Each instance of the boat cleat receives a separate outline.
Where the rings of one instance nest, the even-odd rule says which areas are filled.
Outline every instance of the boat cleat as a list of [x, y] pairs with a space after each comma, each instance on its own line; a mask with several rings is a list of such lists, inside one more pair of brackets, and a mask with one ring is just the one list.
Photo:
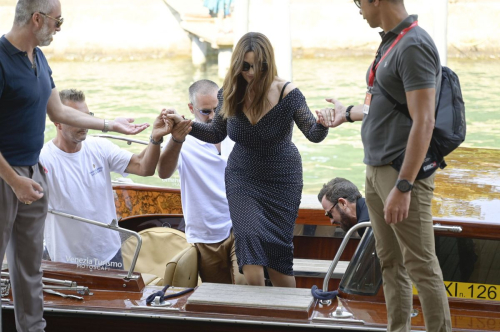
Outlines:
[[342, 306], [338, 306], [335, 311], [330, 314], [331, 317], [333, 318], [344, 319], [348, 319], [353, 317], [353, 314], [347, 311], [346, 312]]
[[319, 301], [320, 303], [321, 304], [325, 306], [328, 306], [332, 304], [332, 300], [321, 300]]
[[158, 307], [162, 307], [171, 306], [172, 304], [171, 302], [165, 301], [161, 301], [161, 297], [160, 296], [156, 296], [151, 304], [151, 306]]

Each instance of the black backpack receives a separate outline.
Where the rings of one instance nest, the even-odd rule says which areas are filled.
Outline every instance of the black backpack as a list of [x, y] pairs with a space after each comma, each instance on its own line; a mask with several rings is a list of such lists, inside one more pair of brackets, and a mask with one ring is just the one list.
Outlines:
[[[438, 104], [436, 108], [436, 114], [435, 127], [433, 133], [430, 146], [416, 179], [423, 179], [429, 177], [439, 168], [443, 169], [447, 166], [443, 158], [454, 150], [465, 140], [466, 132], [465, 107], [462, 95], [459, 79], [455, 72], [447, 67], [443, 66], [441, 87]], [[406, 104], [400, 104], [379, 85], [381, 92], [395, 105], [394, 108], [410, 118], [409, 112]], [[391, 165], [399, 171], [402, 166], [405, 152], [404, 152], [394, 160]]]

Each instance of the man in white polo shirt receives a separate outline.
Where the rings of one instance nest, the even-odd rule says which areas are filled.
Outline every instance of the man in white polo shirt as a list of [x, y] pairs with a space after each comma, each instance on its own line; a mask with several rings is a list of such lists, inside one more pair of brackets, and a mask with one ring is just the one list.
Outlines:
[[[234, 245], [234, 238], [226, 195], [224, 176], [228, 156], [233, 144], [228, 137], [220, 144], [206, 143], [189, 135], [191, 128], [191, 120], [184, 120], [176, 125], [172, 130], [171, 138], [161, 154], [158, 165], [158, 174], [162, 179], [169, 178], [178, 169], [181, 182], [181, 198], [186, 228], [187, 241], [195, 244], [199, 253], [199, 272], [202, 282], [247, 284], [244, 277], [238, 270]], [[214, 117], [218, 102], [217, 96], [218, 86], [214, 82], [207, 80], [200, 80], [191, 85], [189, 89], [190, 102], [188, 106], [196, 121], [210, 123]]]
[[[149, 144], [142, 153], [136, 154], [120, 148], [106, 139], [86, 136], [89, 130], [56, 123], [57, 137], [45, 144], [40, 155], [40, 162], [44, 167], [50, 192], [48, 208], [108, 224], [117, 217], [112, 188], [110, 171], [125, 175], [129, 173], [144, 176], [150, 176], [154, 174], [160, 151], [160, 144], [163, 140], [163, 136], [169, 134], [173, 124], [170, 120], [165, 123], [161, 113], [154, 122]], [[121, 242], [118, 232], [102, 228], [48, 213], [46, 221], [44, 235], [48, 253], [52, 261], [73, 263], [83, 268], [109, 268], [122, 269]], [[90, 113], [85, 101], [85, 94], [81, 91], [71, 89], [59, 91], [60, 97], [63, 104], [74, 108], [84, 113]]]

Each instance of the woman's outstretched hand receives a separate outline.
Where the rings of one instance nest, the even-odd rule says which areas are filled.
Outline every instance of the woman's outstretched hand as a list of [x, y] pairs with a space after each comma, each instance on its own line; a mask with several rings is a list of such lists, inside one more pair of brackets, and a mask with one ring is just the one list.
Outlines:
[[346, 121], [345, 115], [346, 107], [339, 101], [334, 98], [328, 98], [325, 100], [333, 104], [334, 104], [334, 108], [324, 108], [320, 110], [315, 110], [318, 117], [317, 122], [326, 127], [334, 128], [340, 125]]
[[162, 112], [164, 114], [165, 118], [172, 119], [174, 122], [174, 124], [177, 124], [185, 119], [183, 115], [178, 114], [176, 110], [172, 108], [168, 108], [170, 109], [163, 109]]

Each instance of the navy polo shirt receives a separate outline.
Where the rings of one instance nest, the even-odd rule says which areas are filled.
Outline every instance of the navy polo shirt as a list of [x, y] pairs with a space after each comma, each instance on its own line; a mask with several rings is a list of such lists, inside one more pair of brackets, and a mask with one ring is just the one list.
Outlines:
[[34, 49], [35, 55], [36, 69], [31, 63], [26, 52], [20, 51], [3, 36], [0, 39], [0, 152], [11, 166], [28, 166], [37, 164], [41, 149], [44, 143], [44, 135], [46, 116], [46, 112], [48, 100], [55, 85], [52, 78], [52, 72], [42, 51], [38, 48]]

